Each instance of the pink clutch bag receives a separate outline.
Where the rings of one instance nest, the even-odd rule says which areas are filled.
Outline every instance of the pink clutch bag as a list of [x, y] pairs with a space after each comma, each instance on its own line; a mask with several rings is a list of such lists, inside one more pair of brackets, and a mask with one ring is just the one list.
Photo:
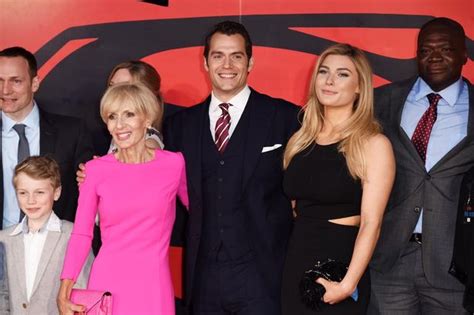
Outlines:
[[[86, 307], [85, 314], [90, 315], [112, 315], [112, 296], [110, 292], [79, 289], [72, 289], [70, 300], [75, 304], [82, 305]], [[74, 314], [78, 314], [77, 312]]]

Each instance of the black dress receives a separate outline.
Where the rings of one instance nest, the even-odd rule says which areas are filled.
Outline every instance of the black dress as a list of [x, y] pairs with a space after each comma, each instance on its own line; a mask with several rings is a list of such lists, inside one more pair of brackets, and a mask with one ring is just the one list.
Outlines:
[[337, 144], [321, 145], [315, 144], [294, 156], [285, 173], [283, 185], [286, 193], [292, 200], [296, 200], [296, 209], [297, 213], [289, 243], [283, 276], [282, 291], [282, 314], [287, 315], [314, 314], [365, 314], [370, 294], [370, 287], [369, 272], [365, 272], [358, 285], [358, 301], [356, 302], [350, 297], [334, 305], [325, 305], [321, 311], [317, 312], [306, 307], [301, 301], [299, 291], [299, 283], [305, 271], [309, 269], [318, 261], [323, 261], [329, 258], [349, 264], [352, 256], [354, 245], [358, 231], [358, 227], [337, 224], [327, 221], [333, 219], [360, 215], [360, 209], [362, 190], [360, 182], [355, 180], [350, 176], [344, 156], [337, 151]]

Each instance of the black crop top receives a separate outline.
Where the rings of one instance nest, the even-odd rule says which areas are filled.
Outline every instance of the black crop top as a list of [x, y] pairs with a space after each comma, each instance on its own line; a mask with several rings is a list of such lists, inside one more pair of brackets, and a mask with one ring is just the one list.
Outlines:
[[360, 215], [360, 208], [362, 193], [362, 188], [359, 180], [354, 180], [349, 173], [345, 158], [337, 149], [338, 143], [327, 145], [320, 145], [315, 143], [293, 157], [285, 173], [283, 182], [284, 190], [289, 198], [296, 201], [296, 209], [299, 217], [310, 217], [320, 219], [333, 219], [347, 217], [356, 215]]

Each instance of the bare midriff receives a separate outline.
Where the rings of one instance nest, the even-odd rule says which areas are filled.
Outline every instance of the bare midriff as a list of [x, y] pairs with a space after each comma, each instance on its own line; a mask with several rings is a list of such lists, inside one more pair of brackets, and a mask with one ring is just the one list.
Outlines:
[[361, 215], [355, 215], [353, 216], [345, 217], [341, 218], [331, 219], [327, 221], [336, 224], [350, 226], [360, 226]]

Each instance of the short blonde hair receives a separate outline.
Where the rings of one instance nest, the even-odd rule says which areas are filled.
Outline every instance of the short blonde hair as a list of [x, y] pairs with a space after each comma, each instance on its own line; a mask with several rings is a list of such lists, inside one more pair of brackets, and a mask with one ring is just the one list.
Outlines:
[[18, 174], [23, 173], [32, 178], [38, 180], [50, 180], [52, 185], [54, 189], [61, 187], [61, 182], [60, 171], [59, 166], [55, 160], [49, 157], [45, 156], [31, 156], [26, 159], [22, 162], [17, 165], [14, 170], [13, 184], [16, 189], [17, 183]]
[[130, 104], [138, 113], [143, 114], [146, 118], [152, 122], [161, 122], [163, 114], [162, 106], [159, 105], [159, 101], [155, 94], [148, 88], [144, 84], [136, 82], [137, 83], [121, 83], [115, 84], [107, 89], [100, 102], [100, 114], [103, 121], [107, 124], [108, 114], [123, 104]]

